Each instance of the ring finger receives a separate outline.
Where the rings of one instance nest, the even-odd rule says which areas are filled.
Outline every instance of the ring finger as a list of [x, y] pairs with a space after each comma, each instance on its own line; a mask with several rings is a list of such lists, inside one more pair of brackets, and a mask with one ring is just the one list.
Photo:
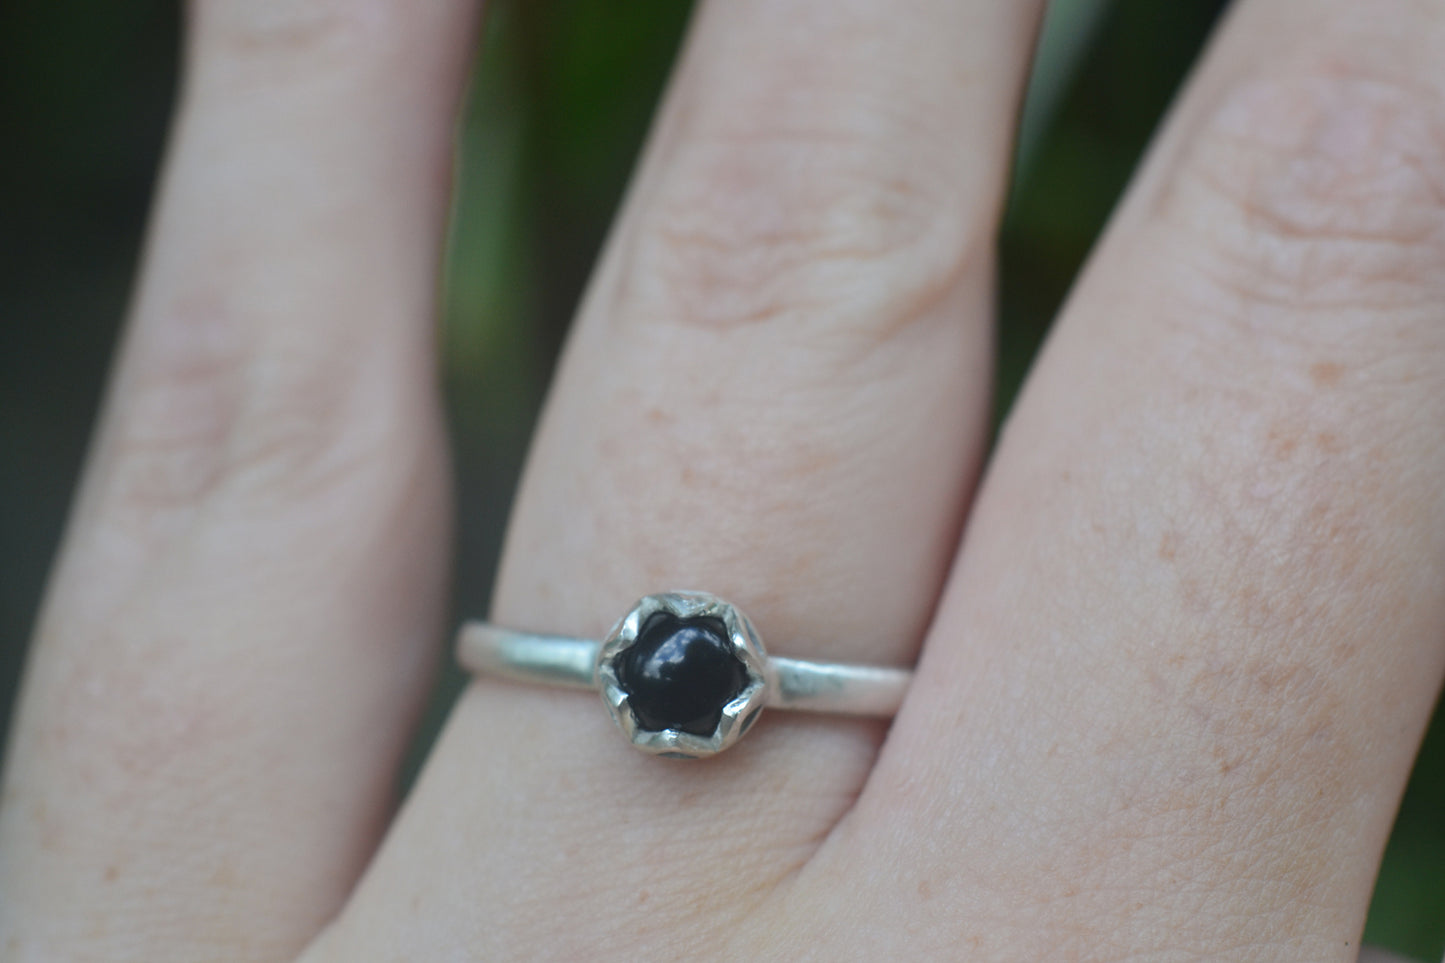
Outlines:
[[[930, 618], [983, 447], [989, 394], [992, 239], [1038, 4], [1013, 2], [734, 0], [704, 5], [627, 207], [584, 304], [543, 421], [508, 539], [493, 617], [523, 628], [597, 636], [640, 594], [672, 588], [706, 588], [740, 603], [781, 655], [907, 662]], [[479, 954], [535, 959], [655, 940], [710, 940], [797, 869], [850, 804], [870, 767], [880, 731], [875, 724], [769, 718], [747, 742], [711, 763], [684, 767], [635, 754], [611, 729], [595, 698], [481, 682], [466, 693], [379, 861], [322, 949], [335, 958], [416, 954], [417, 947], [458, 940]], [[566, 932], [559, 932], [554, 907], [567, 899]]]

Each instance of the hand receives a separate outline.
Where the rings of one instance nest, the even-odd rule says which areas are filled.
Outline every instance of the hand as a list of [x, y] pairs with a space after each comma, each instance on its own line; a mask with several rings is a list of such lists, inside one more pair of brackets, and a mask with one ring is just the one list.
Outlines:
[[45, 606], [8, 760], [0, 822], [0, 956], [9, 961], [846, 959], [1347, 961], [1354, 958], [1379, 855], [1445, 664], [1445, 452], [1438, 435], [1445, 404], [1445, 19], [1425, 0], [1244, 0], [1185, 95], [1066, 309], [973, 497], [987, 439], [994, 234], [1039, 3], [1020, 0], [715, 0], [702, 9], [635, 185], [578, 316], [513, 516], [492, 618], [522, 627], [595, 636], [643, 592], [700, 587], [739, 602], [779, 655], [919, 665], [910, 697], [893, 726], [774, 713], [725, 756], [690, 765], [641, 756], [617, 736], [594, 697], [482, 680], [461, 698], [412, 795], [393, 813], [394, 776], [442, 634], [450, 501], [430, 322], [454, 115], [474, 13], [463, 0], [200, 0], [192, 6], [190, 69], [143, 276], [84, 485]]

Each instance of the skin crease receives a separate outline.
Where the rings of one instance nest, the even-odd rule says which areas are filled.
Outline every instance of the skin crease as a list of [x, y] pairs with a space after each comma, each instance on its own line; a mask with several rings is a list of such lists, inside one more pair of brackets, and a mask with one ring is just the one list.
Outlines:
[[1425, 0], [1249, 0], [1238, 5], [1190, 83], [1060, 319], [982, 478], [991, 360], [992, 244], [1039, 5], [1012, 0], [713, 0], [702, 5], [647, 151], [571, 335], [514, 511], [491, 617], [523, 628], [596, 635], [646, 591], [704, 587], [743, 606], [778, 654], [920, 664], [909, 700], [893, 725], [771, 715], [724, 757], [688, 766], [642, 757], [620, 742], [594, 699], [479, 679], [460, 700], [414, 791], [395, 814], [390, 785], [442, 631], [448, 494], [429, 317], [446, 199], [450, 132], [475, 12], [458, 0], [200, 0], [192, 5], [188, 77], [138, 293], [88, 471], [43, 610], [0, 793], [0, 960], [884, 959], [1354, 961], [1381, 849], [1445, 666], [1445, 455], [1437, 441], [1445, 394], [1445, 11]]

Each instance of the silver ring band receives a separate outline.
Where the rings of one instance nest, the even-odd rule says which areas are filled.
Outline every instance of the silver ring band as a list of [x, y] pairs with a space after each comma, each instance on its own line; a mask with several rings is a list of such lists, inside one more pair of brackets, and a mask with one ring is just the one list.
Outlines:
[[[710, 756], [728, 747], [747, 730], [763, 707], [860, 716], [890, 717], [898, 710], [912, 677], [911, 670], [880, 666], [810, 661], [769, 656], [746, 615], [714, 595], [696, 592], [674, 592], [645, 597], [619, 622], [605, 640], [594, 640], [525, 632], [476, 621], [464, 623], [457, 636], [458, 663], [471, 672], [517, 681], [600, 691], [619, 726], [639, 748], [658, 754], [687, 757]], [[718, 671], [731, 681], [717, 682]]]
[[[601, 641], [529, 633], [475, 621], [462, 625], [457, 640], [457, 660], [467, 671], [516, 681], [591, 690], [598, 689], [597, 665]], [[888, 718], [896, 713], [911, 679], [911, 670], [869, 665], [817, 662], [771, 656], [766, 660], [777, 685], [769, 687], [765, 705], [771, 708]]]

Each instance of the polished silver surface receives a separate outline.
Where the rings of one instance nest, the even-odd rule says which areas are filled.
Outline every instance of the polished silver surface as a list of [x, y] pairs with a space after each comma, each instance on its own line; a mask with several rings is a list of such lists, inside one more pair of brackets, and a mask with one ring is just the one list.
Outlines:
[[912, 677], [911, 670], [870, 665], [814, 662], [773, 656], [768, 662], [775, 684], [769, 691], [768, 707], [840, 714], [891, 717], [899, 709]]
[[597, 658], [601, 643], [591, 640], [527, 633], [504, 628], [487, 623], [473, 621], [464, 624], [460, 630], [457, 645], [457, 658], [462, 667], [472, 672], [525, 682], [589, 689], [596, 688]]
[[[763, 707], [838, 714], [889, 717], [898, 710], [912, 676], [911, 670], [869, 665], [820, 662], [769, 656], [750, 621], [740, 610], [716, 596], [698, 592], [670, 592], [644, 597], [617, 624], [603, 641], [517, 631], [481, 622], [467, 622], [459, 629], [457, 659], [468, 671], [524, 682], [599, 690], [615, 722], [638, 749], [658, 755], [693, 758], [713, 755], [731, 746], [752, 726]], [[628, 694], [617, 678], [617, 660], [635, 641], [648, 618], [661, 610], [682, 619], [704, 617], [719, 619], [726, 628], [732, 652], [744, 666], [749, 680], [741, 692], [724, 707], [715, 731], [707, 737], [671, 729], [652, 730], [641, 727], [628, 704]]]

